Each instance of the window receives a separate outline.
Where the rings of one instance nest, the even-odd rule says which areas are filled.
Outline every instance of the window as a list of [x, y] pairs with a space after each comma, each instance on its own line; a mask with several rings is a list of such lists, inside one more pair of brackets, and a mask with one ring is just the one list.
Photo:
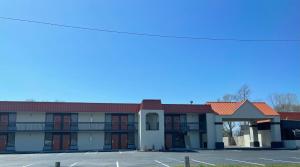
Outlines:
[[112, 117], [111, 119], [111, 114], [105, 114], [105, 128], [106, 130], [110, 130], [111, 128], [111, 121]]
[[135, 120], [134, 114], [128, 114], [128, 128], [129, 130], [133, 130], [135, 127], [135, 122], [134, 118]]
[[111, 133], [105, 133], [105, 145], [111, 145]]
[[0, 113], [0, 129], [3, 130], [7, 130], [9, 123], [9, 117], [8, 113]]
[[71, 149], [77, 149], [77, 133], [71, 133], [71, 141], [70, 145]]
[[135, 141], [134, 143], [134, 133], [128, 133], [128, 145], [134, 145]]
[[202, 115], [200, 115], [199, 118], [199, 130], [203, 132], [204, 132], [208, 131], [206, 129], [206, 115], [204, 114]]
[[146, 130], [159, 130], [159, 121], [158, 117], [159, 118], [157, 113], [150, 113], [146, 114]]
[[52, 113], [48, 113], [46, 114], [46, 118], [45, 127], [46, 125], [45, 129], [47, 130], [52, 129], [53, 125], [53, 114]]
[[44, 145], [46, 150], [50, 150], [52, 146], [52, 133], [45, 133], [45, 138]]
[[72, 130], [77, 129], [78, 129], [78, 114], [76, 113], [72, 114], [71, 115], [71, 128]]
[[9, 127], [12, 127], [10, 128], [15, 127], [16, 127], [16, 113], [9, 113]]
[[15, 143], [15, 137], [14, 133], [8, 133], [7, 146], [8, 147], [14, 147]]
[[128, 133], [128, 148], [130, 149], [134, 149], [135, 147], [135, 137], [134, 133]]

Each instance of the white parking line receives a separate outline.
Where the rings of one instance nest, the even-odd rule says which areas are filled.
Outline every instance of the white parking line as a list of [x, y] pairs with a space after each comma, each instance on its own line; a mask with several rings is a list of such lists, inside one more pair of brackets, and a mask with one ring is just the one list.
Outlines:
[[240, 150], [231, 150], [234, 152], [243, 152]]
[[166, 167], [170, 167], [170, 166], [161, 162], [157, 160], [154, 160], [155, 162], [160, 164]]
[[97, 154], [97, 152], [85, 152], [84, 154], [86, 155], [91, 154]]
[[265, 164], [256, 163], [247, 161], [238, 160], [232, 159], [227, 159], [229, 158], [225, 159], [225, 160], [237, 162], [249, 164], [261, 166], [265, 166]]
[[119, 167], [119, 163], [120, 162], [116, 161], [116, 166]]
[[300, 162], [292, 161], [281, 160], [273, 159], [265, 158], [261, 158], [259, 159], [265, 160], [277, 162], [290, 163], [300, 164]]
[[80, 162], [76, 162], [72, 164], [68, 167], [72, 167], [78, 164]]
[[23, 167], [28, 167], [33, 165], [34, 164], [30, 164], [22, 166]]
[[178, 162], [183, 163], [184, 163], [184, 161], [173, 158], [167, 158], [167, 159]]
[[193, 159], [190, 159], [195, 162], [204, 164], [212, 166], [216, 166], [216, 164], [214, 164], [206, 162]]
[[300, 158], [294, 157], [288, 157], [294, 159], [299, 159], [300, 161]]

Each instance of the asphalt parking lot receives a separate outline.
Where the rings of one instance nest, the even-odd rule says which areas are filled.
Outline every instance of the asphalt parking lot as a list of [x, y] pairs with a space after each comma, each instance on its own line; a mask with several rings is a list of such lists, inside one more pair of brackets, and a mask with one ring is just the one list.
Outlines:
[[25, 154], [0, 154], [0, 166], [11, 167], [53, 167], [56, 161], [61, 162], [61, 166], [66, 167], [95, 167], [99, 166], [120, 167], [154, 167], [171, 167], [183, 164], [184, 156], [189, 156], [192, 164], [200, 164], [208, 166], [213, 166], [221, 164], [240, 164], [262, 166], [269, 164], [276, 164], [280, 163], [293, 164], [300, 164], [300, 150], [202, 150], [197, 152], [140, 152], [136, 151], [112, 152], [89, 152], [67, 153], [47, 153]]

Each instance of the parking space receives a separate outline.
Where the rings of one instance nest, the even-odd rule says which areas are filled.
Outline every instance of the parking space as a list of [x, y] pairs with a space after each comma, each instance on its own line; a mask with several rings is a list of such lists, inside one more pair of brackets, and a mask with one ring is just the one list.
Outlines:
[[149, 167], [171, 167], [181, 165], [183, 165], [185, 156], [189, 156], [191, 164], [201, 164], [207, 166], [214, 166], [224, 164], [239, 164], [260, 166], [264, 166], [267, 164], [276, 164], [280, 163], [293, 164], [300, 164], [300, 150], [247, 150], [203, 150], [196, 152], [141, 152], [135, 151], [113, 152], [91, 152], [69, 153], [50, 153], [28, 154], [0, 154], [0, 162], [1, 166], [18, 167], [41, 167], [39, 166], [49, 167], [54, 166], [55, 162], [59, 161], [63, 167], [84, 167], [88, 166], [95, 167], [103, 167], [107, 166], [114, 167], [138, 167], [142, 166]]

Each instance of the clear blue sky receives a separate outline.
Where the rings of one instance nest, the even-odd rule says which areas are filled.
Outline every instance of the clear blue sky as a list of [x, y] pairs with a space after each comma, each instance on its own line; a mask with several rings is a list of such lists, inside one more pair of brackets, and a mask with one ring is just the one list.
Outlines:
[[[252, 90], [252, 100], [266, 100], [271, 93], [295, 93], [300, 97], [300, 42], [242, 42], [168, 39], [152, 37], [144, 37], [87, 31], [11, 21], [0, 20], [0, 100], [20, 100], [31, 99], [47, 101], [59, 100], [65, 101], [112, 102], [139, 102], [145, 98], [160, 98], [165, 103], [188, 103], [191, 99], [198, 103], [215, 100], [227, 93], [234, 93], [242, 84], [248, 84]], [[288, 0], [214, 1], [210, 0], [180, 1], [173, 0], [155, 1], [112, 1], [85, 0], [71, 1], [54, 0], [44, 1], [33, 1], [2, 0], [0, 4], [0, 16], [51, 22], [70, 25], [149, 33], [204, 37], [255, 39], [300, 39], [300, 0]]]

